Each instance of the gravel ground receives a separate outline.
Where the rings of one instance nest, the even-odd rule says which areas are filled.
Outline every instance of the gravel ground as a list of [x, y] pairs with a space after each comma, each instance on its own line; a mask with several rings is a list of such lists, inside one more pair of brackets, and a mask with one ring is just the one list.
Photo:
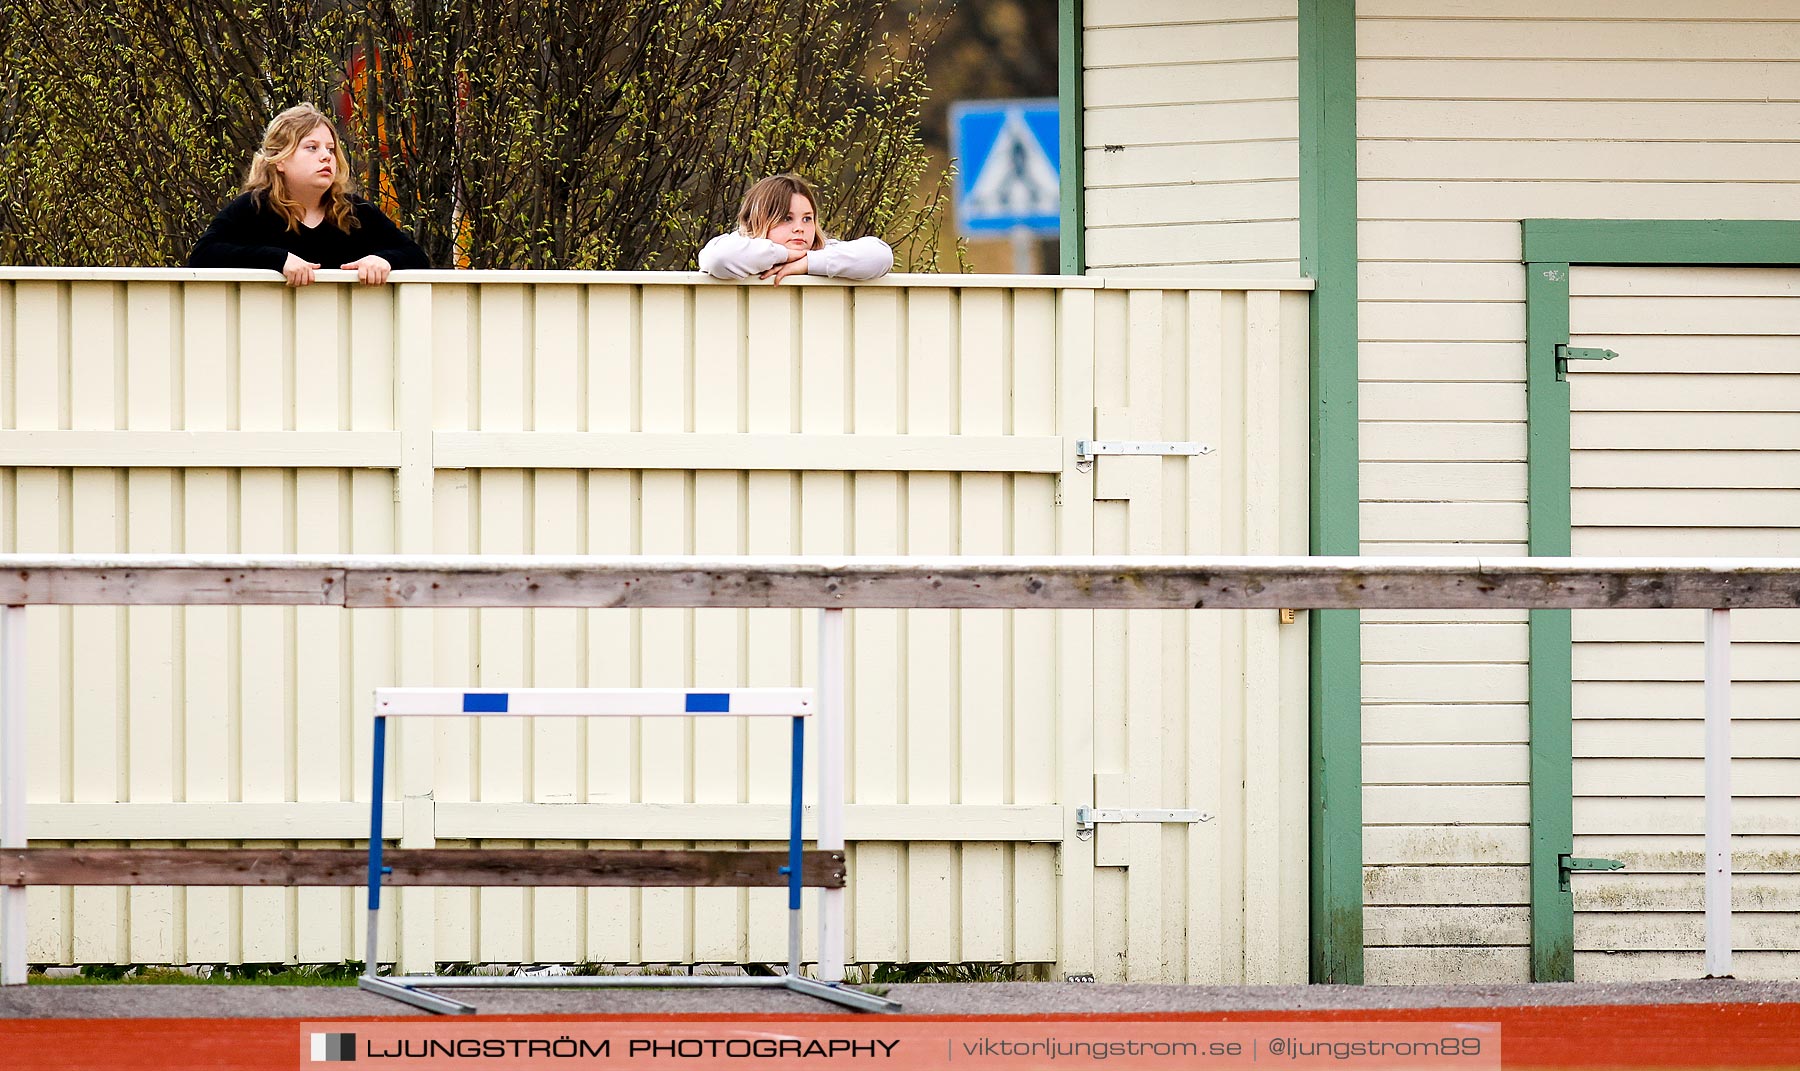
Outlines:
[[[1624, 985], [1579, 983], [1454, 986], [1274, 986], [1245, 987], [1046, 983], [906, 984], [887, 987], [886, 995], [903, 1003], [903, 1015], [1023, 1015], [1048, 1018], [1067, 1015], [1178, 1012], [1390, 1009], [1632, 1004], [1763, 1003], [1800, 1004], [1800, 983], [1705, 980]], [[275, 1018], [316, 1020], [424, 1014], [414, 1008], [349, 987], [215, 986], [197, 985], [62, 985], [0, 988], [0, 1018]], [[810, 1014], [851, 1012], [804, 996], [771, 990], [461, 990], [450, 994], [487, 1014], [511, 1015]]]

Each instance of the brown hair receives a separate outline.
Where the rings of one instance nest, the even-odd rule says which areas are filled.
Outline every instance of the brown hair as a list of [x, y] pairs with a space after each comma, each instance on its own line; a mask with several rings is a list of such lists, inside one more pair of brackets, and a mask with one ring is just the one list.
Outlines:
[[310, 103], [303, 103], [286, 109], [275, 117], [266, 129], [260, 150], [254, 154], [243, 191], [256, 194], [286, 221], [288, 230], [298, 231], [304, 211], [293, 197], [276, 165], [290, 158], [306, 135], [323, 123], [333, 138], [338, 166], [334, 169], [332, 182], [320, 201], [327, 219], [340, 230], [347, 233], [359, 225], [350, 196], [353, 190], [350, 167], [335, 125], [324, 113]]
[[[790, 215], [793, 194], [801, 194], [812, 204], [816, 220], [820, 201], [813, 185], [802, 176], [789, 172], [762, 179], [746, 191], [737, 218], [739, 229], [749, 237], [766, 237], [772, 228]], [[822, 225], [817, 225], [811, 249], [824, 248], [828, 236]]]

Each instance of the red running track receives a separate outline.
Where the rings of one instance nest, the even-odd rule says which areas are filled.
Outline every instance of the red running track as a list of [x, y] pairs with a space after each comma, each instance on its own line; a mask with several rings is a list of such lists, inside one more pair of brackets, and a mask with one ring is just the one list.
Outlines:
[[[1375, 1009], [1058, 1016], [1056, 1020], [1237, 1022], [1326, 1021], [1380, 1022], [1473, 1021], [1502, 1023], [1503, 1064], [1507, 1068], [1606, 1069], [1643, 1067], [1673, 1069], [1800, 1068], [1800, 1004], [1722, 1004], [1580, 1005], [1419, 1009]], [[0, 1021], [0, 1069], [25, 1071], [88, 1071], [92, 1069], [296, 1069], [299, 1019], [235, 1018], [231, 1019], [39, 1019]], [[843, 1020], [841, 1016], [725, 1015], [667, 1016], [667, 1020], [715, 1022]], [[612, 1020], [644, 1021], [652, 1016], [485, 1016], [508, 1021], [602, 1022]], [[1043, 1021], [1023, 1016], [963, 1017], [894, 1016], [909, 1021]]]

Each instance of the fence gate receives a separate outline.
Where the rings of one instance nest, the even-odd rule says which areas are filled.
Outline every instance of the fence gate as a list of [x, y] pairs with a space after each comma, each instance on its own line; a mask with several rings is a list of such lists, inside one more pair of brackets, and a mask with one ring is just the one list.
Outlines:
[[[1276, 611], [1167, 612], [1138, 610], [1094, 612], [1094, 806], [1127, 821], [1096, 823], [1093, 835], [1095, 966], [1101, 980], [1260, 983], [1306, 980], [1307, 797], [1306, 614], [1285, 625]], [[1094, 552], [1102, 555], [1305, 554], [1307, 537], [1304, 297], [1273, 292], [1132, 290], [1097, 295], [1094, 449], [1093, 469]]]

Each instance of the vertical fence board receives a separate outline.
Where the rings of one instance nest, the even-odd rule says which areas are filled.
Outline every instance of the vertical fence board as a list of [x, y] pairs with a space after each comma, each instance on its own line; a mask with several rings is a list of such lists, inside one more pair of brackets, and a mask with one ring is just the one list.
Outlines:
[[[956, 700], [958, 624], [955, 614], [942, 610], [910, 610], [906, 618], [906, 739], [907, 803], [953, 803], [960, 755], [952, 714]], [[955, 430], [958, 292], [945, 290], [919, 291], [909, 295], [907, 333], [906, 432], [910, 434], [948, 434]], [[961, 863], [957, 847], [949, 843], [917, 842], [909, 845], [906, 896], [908, 923], [905, 958], [911, 962], [959, 961]], [[944, 473], [909, 473], [906, 479], [906, 553], [916, 555], [956, 553], [955, 477]]]
[[[798, 362], [800, 344], [799, 297], [795, 288], [753, 288], [746, 293], [746, 429], [751, 432], [783, 434], [797, 430]], [[792, 472], [751, 472], [747, 474], [746, 548], [749, 554], [789, 554], [802, 536], [798, 530], [798, 479]], [[747, 611], [747, 685], [758, 687], [786, 687], [800, 683], [800, 612], [780, 609], [755, 609]], [[747, 795], [750, 802], [775, 803], [788, 799], [789, 728], [769, 719], [754, 719], [746, 728]], [[751, 889], [745, 898], [750, 921], [749, 954], [752, 960], [771, 963], [786, 961], [786, 892], [775, 889]]]
[[[295, 711], [293, 750], [297, 798], [303, 801], [338, 801], [350, 798], [346, 775], [350, 757], [345, 748], [346, 642], [342, 609], [298, 606], [295, 610], [293, 695]], [[295, 324], [300, 338], [317, 340], [313, 346], [297, 345], [293, 367], [295, 430], [334, 431], [344, 427], [345, 363], [341, 352], [352, 328], [346, 288], [313, 286], [297, 291], [294, 301]], [[344, 551], [343, 534], [348, 524], [344, 475], [332, 470], [299, 470], [294, 475], [295, 552], [331, 553]], [[309, 962], [357, 955], [349, 947], [351, 921], [344, 889], [300, 888], [296, 920], [299, 958]], [[339, 846], [335, 841], [301, 841], [301, 847]]]
[[[1055, 712], [1056, 754], [1056, 797], [1064, 806], [1063, 836], [1058, 855], [1056, 942], [1059, 967], [1066, 973], [1098, 973], [1096, 881], [1094, 841], [1077, 837], [1070, 807], [1095, 801], [1096, 673], [1099, 630], [1096, 613], [1087, 609], [1056, 612], [1056, 660], [1059, 676]], [[1096, 294], [1070, 290], [1056, 296], [1056, 329], [1060, 342], [1054, 365], [1056, 380], [1056, 428], [1064, 441], [1064, 468], [1056, 480], [1060, 508], [1055, 530], [1056, 552], [1070, 555], [1091, 554], [1096, 550], [1097, 526], [1092, 469], [1084, 472], [1073, 462], [1073, 441], [1094, 435], [1096, 347]]]
[[[348, 768], [344, 773], [347, 797], [367, 804], [372, 793], [373, 690], [399, 683], [396, 610], [344, 614], [343, 627], [349, 662], [342, 720]], [[397, 290], [351, 287], [347, 427], [357, 431], [388, 430], [395, 426], [395, 389], [400, 373], [396, 345]], [[393, 471], [352, 470], [346, 474], [348, 510], [345, 538], [352, 554], [379, 554], [397, 552], [397, 509], [400, 491]], [[400, 929], [396, 918], [403, 896], [397, 892], [383, 896], [377, 957], [382, 962], [398, 961]], [[358, 906], [353, 890], [344, 890], [352, 949], [366, 949], [367, 910]], [[402, 731], [389, 747], [384, 777], [390, 802], [403, 782], [396, 774], [410, 738]], [[404, 823], [415, 812], [396, 807]]]
[[[132, 802], [171, 802], [174, 797], [175, 758], [174, 679], [178, 610], [140, 607], [128, 611], [129, 797]], [[168, 283], [131, 283], [126, 287], [127, 361], [127, 427], [134, 430], [167, 430], [174, 426], [173, 402], [177, 289]], [[167, 469], [134, 469], [127, 476], [127, 549], [133, 552], [174, 552], [175, 474]], [[181, 936], [176, 916], [176, 893], [171, 889], [138, 887], [130, 890], [129, 955], [134, 962], [168, 962]], [[142, 846], [167, 846], [161, 841], [145, 841]]]
[[[743, 336], [737, 288], [699, 288], [694, 298], [694, 431], [705, 433], [739, 432], [742, 396], [740, 349]], [[735, 803], [744, 798], [741, 763], [746, 718], [695, 726], [693, 743], [694, 801], [698, 803]], [[740, 473], [728, 471], [695, 472], [693, 552], [705, 555], [740, 554], [743, 527]], [[701, 962], [735, 963], [744, 958], [746, 895], [740, 889], [697, 889], [693, 891], [694, 912], [693, 957]], [[744, 611], [718, 608], [693, 611], [694, 683], [703, 686], [735, 686], [743, 681], [744, 668], [739, 659]], [[728, 849], [745, 847], [742, 841], [707, 840], [694, 843], [697, 848]]]
[[[531, 385], [536, 368], [530, 293], [523, 285], [480, 288], [476, 396], [479, 400], [479, 428], [483, 431], [518, 431], [530, 427]], [[489, 468], [472, 477], [475, 539], [479, 554], [530, 554], [530, 473], [520, 468]], [[473, 743], [479, 800], [517, 803], [529, 799], [529, 737], [534, 728], [528, 719], [475, 718]], [[476, 612], [479, 684], [491, 688], [530, 686], [526, 655], [532, 640], [529, 610], [490, 607]], [[485, 962], [529, 962], [533, 957], [526, 939], [531, 926], [528, 891], [521, 889], [477, 888], [478, 958]], [[527, 842], [507, 839], [482, 841], [484, 847], [523, 848]]]
[[[74, 752], [67, 798], [74, 802], [113, 803], [125, 800], [123, 658], [124, 610], [111, 607], [70, 607], [67, 662], [70, 693], [70, 737]], [[109, 283], [75, 283], [69, 289], [70, 427], [113, 431], [121, 425], [122, 385], [117, 379], [125, 340], [119, 329], [123, 311], [120, 286]], [[124, 476], [110, 469], [78, 469], [71, 471], [69, 549], [74, 552], [116, 552], [123, 547], [120, 501]], [[128, 898], [124, 888], [78, 887], [71, 891], [69, 957], [75, 962], [115, 962], [129, 959], [121, 941]]]
[[[1268, 611], [1245, 611], [1244, 698], [1247, 731], [1245, 799], [1245, 980], [1250, 984], [1270, 984], [1279, 977], [1281, 862], [1283, 830], [1280, 793], [1282, 721], [1278, 713], [1277, 621]], [[1258, 444], [1258, 448], [1244, 451], [1245, 506], [1243, 512], [1245, 553], [1279, 554], [1280, 460], [1279, 294], [1270, 292], [1250, 293], [1245, 306], [1244, 442]]]
[[[1184, 753], [1187, 806], [1215, 816], [1212, 822], [1190, 825], [1186, 831], [1185, 915], [1188, 934], [1183, 977], [1190, 984], [1221, 984], [1225, 979], [1223, 899], [1236, 894], [1222, 882], [1225, 775], [1223, 768], [1225, 706], [1231, 675], [1219, 662], [1225, 614], [1185, 615], [1185, 703], [1189, 716]], [[1186, 350], [1185, 437], [1222, 446], [1222, 298], [1218, 293], [1198, 292], [1187, 295]], [[1217, 457], [1185, 458], [1185, 524], [1188, 552], [1223, 545], [1227, 510]]]
[[[535, 288], [532, 429], [564, 433], [577, 430], [581, 403], [578, 369], [584, 332], [581, 320], [583, 291], [570, 285]], [[585, 719], [554, 718], [531, 721], [531, 801], [541, 803], [571, 803], [577, 800], [580, 777], [578, 744]], [[528, 514], [534, 526], [530, 549], [539, 554], [579, 554], [580, 486], [574, 471], [545, 470], [534, 473]], [[531, 612], [530, 678], [536, 687], [580, 687], [579, 610], [551, 609]], [[540, 962], [571, 962], [582, 958], [579, 940], [579, 889], [539, 889], [531, 892], [532, 958]], [[538, 841], [540, 848], [579, 847], [575, 841]]]
[[[235, 734], [230, 688], [234, 652], [229, 642], [235, 610], [223, 607], [189, 607], [178, 611], [183, 626], [181, 722], [184, 778], [177, 797], [188, 802], [223, 802], [231, 799], [238, 773], [230, 750]], [[228, 284], [195, 284], [183, 288], [181, 339], [181, 426], [188, 430], [226, 430], [232, 422], [230, 388], [237, 374], [229, 347], [234, 344], [235, 287]], [[230, 552], [231, 473], [221, 468], [188, 469], [177, 477], [182, 482], [181, 548], [186, 553]], [[182, 962], [225, 962], [233, 957], [235, 892], [217, 888], [184, 890], [187, 945], [174, 954]], [[225, 847], [227, 842], [194, 842], [195, 847]]]
[[[1247, 616], [1239, 610], [1218, 614], [1221, 635], [1216, 649], [1220, 667], [1229, 676], [1221, 702], [1220, 779], [1225, 787], [1217, 822], [1222, 840], [1220, 909], [1224, 917], [1220, 929], [1227, 984], [1243, 984], [1247, 979], [1245, 920], [1249, 884], [1255, 879], [1246, 870], [1247, 837], [1243, 787], [1248, 779], [1246, 710], [1241, 681]], [[1217, 393], [1221, 405], [1220, 444], [1245, 442], [1244, 303], [1236, 294], [1226, 296], [1221, 306], [1222, 325]], [[1244, 465], [1221, 458], [1216, 468], [1225, 504], [1242, 504], [1246, 487]], [[1219, 535], [1221, 552], [1240, 555], [1245, 550], [1242, 509], [1227, 509]]]
[[[1007, 667], [1006, 742], [1011, 771], [1005, 803], [1044, 804], [1056, 802], [1057, 704], [1065, 667], [1059, 664], [1055, 614], [1011, 612]], [[1004, 430], [1016, 435], [1054, 435], [1058, 433], [1057, 293], [1018, 290], [1011, 295], [1010, 396]], [[1047, 962], [1056, 959], [1057, 861], [1053, 845], [1018, 844], [1011, 847], [1010, 956], [1021, 961]], [[1019, 474], [1011, 475], [1010, 541], [1006, 551], [1017, 554], [1048, 555], [1057, 554], [1057, 478], [1051, 475]]]
[[[848, 697], [854, 714], [848, 784], [852, 802], [866, 804], [899, 804], [903, 755], [901, 610], [863, 609], [852, 614], [847, 657], [850, 664]], [[855, 291], [851, 423], [856, 433], [898, 434], [902, 397], [904, 299], [900, 291], [872, 288]], [[901, 958], [906, 906], [900, 887], [904, 848], [888, 841], [853, 844], [848, 955], [853, 960], [894, 962]], [[870, 555], [898, 555], [901, 522], [900, 475], [868, 472], [853, 476], [852, 552]]]
[[[955, 791], [958, 802], [967, 804], [1004, 803], [1013, 774], [1006, 737], [1008, 639], [1011, 611], [967, 611], [960, 615], [956, 701], [959, 778]], [[957, 433], [967, 435], [999, 436], [1007, 432], [1012, 357], [1009, 295], [999, 290], [964, 290], [960, 304]], [[960, 958], [975, 961], [1000, 961], [1010, 959], [1007, 920], [1010, 910], [1006, 852], [997, 843], [965, 843], [961, 848]], [[1012, 477], [996, 473], [964, 473], [957, 481], [958, 551], [970, 554], [1007, 554], [1008, 514]]]
[[[854, 328], [850, 289], [834, 288], [806, 288], [801, 295], [802, 341], [800, 359], [800, 432], [808, 434], [836, 435], [850, 432], [855, 369], [851, 358]], [[800, 474], [801, 517], [797, 548], [809, 555], [843, 554], [849, 552], [850, 475], [840, 472], [805, 471]], [[817, 662], [819, 617], [817, 610], [802, 613], [801, 673], [795, 683], [820, 681], [821, 669]], [[803, 774], [805, 795], [816, 803], [818, 770], [825, 757], [816, 728], [810, 735]], [[803, 957], [817, 960], [817, 916], [819, 893], [806, 894], [802, 930]], [[853, 736], [847, 731], [838, 742], [839, 749], [854, 748]], [[846, 933], [856, 925], [846, 904]], [[847, 680], [845, 696], [854, 684]]]
[[[72, 746], [68, 662], [61, 640], [70, 613], [66, 607], [29, 610], [25, 620], [27, 719], [25, 735], [27, 782], [23, 789], [27, 802], [47, 802], [67, 798], [68, 749]], [[13, 322], [5, 378], [10, 388], [11, 424], [22, 429], [54, 429], [66, 424], [71, 328], [59, 316], [63, 293], [56, 283], [22, 285], [18, 289], [18, 320]], [[63, 518], [70, 488], [67, 472], [51, 469], [15, 474], [6, 522], [17, 550], [63, 551], [69, 546]], [[26, 956], [28, 960], [60, 960], [72, 946], [73, 891], [54, 886], [26, 889]]]
[[[1312, 411], [1309, 402], [1309, 295], [1284, 291], [1280, 298], [1279, 424], [1274, 431], [1281, 445], [1279, 542], [1283, 555], [1301, 555], [1309, 552], [1309, 451], [1300, 445], [1308, 442]], [[1309, 883], [1310, 759], [1309, 734], [1310, 615], [1297, 614], [1294, 624], [1280, 626], [1278, 714], [1283, 723], [1280, 761], [1283, 816], [1282, 890], [1304, 887]], [[1282, 938], [1278, 969], [1283, 980], [1309, 978], [1310, 963], [1310, 907], [1304, 898], [1284, 896], [1280, 913]]]
[[[237, 612], [240, 669], [236, 701], [239, 712], [239, 742], [234, 760], [240, 769], [242, 801], [269, 804], [296, 798], [292, 723], [295, 608], [283, 607], [242, 607]], [[239, 429], [272, 432], [293, 427], [290, 372], [294, 342], [292, 330], [271, 331], [271, 326], [291, 319], [291, 297], [285, 288], [262, 286], [238, 287], [236, 406]], [[240, 469], [238, 476], [238, 551], [282, 554], [296, 548], [290, 474], [274, 468]], [[245, 962], [283, 962], [298, 952], [292, 903], [298, 890], [248, 888], [240, 891], [240, 954]], [[286, 847], [277, 841], [250, 841], [246, 847]]]
[[[635, 287], [589, 287], [587, 393], [584, 399], [586, 430], [617, 432], [634, 430], [638, 411], [638, 371], [641, 361], [641, 290]], [[586, 503], [587, 552], [595, 554], [627, 554], [635, 551], [640, 522], [633, 474], [617, 470], [589, 472]], [[626, 719], [594, 719], [585, 726], [587, 746], [584, 762], [587, 802], [632, 802], [635, 797], [636, 726]], [[636, 684], [636, 610], [610, 609], [587, 611], [587, 685], [624, 688]], [[624, 887], [585, 890], [586, 959], [616, 962], [637, 960], [638, 894]], [[624, 846], [617, 843], [599, 843], [595, 847]]]
[[[690, 291], [684, 288], [651, 288], [644, 293], [644, 361], [641, 368], [643, 431], [667, 432], [689, 431], [694, 365]], [[691, 754], [693, 727], [684, 719], [644, 718], [639, 728], [639, 775], [643, 802], [679, 803], [692, 801]], [[691, 521], [689, 510], [690, 478], [686, 472], [646, 471], [642, 477], [641, 545], [646, 553], [676, 554], [688, 552]], [[692, 611], [683, 609], [643, 610], [640, 619], [640, 685], [647, 687], [680, 687], [693, 682], [689, 648]], [[643, 891], [640, 942], [646, 961], [686, 962], [692, 939], [692, 889], [647, 889]], [[682, 842], [645, 842], [644, 847], [684, 847]]]
[[[1162, 744], [1165, 734], [1165, 648], [1161, 638], [1168, 616], [1152, 611], [1126, 611], [1128, 642], [1126, 658], [1126, 771], [1130, 806], [1155, 806], [1163, 797]], [[1127, 980], [1160, 980], [1164, 963], [1164, 847], [1161, 827], [1149, 824], [1126, 826], [1130, 856], [1127, 883], [1128, 923]], [[1132, 291], [1128, 301], [1129, 346], [1126, 439], [1160, 439], [1166, 379], [1165, 316], [1173, 299], [1167, 291]], [[1151, 458], [1146, 466], [1133, 466], [1126, 480], [1130, 496], [1127, 546], [1130, 554], [1170, 553], [1164, 523], [1163, 460]]]

